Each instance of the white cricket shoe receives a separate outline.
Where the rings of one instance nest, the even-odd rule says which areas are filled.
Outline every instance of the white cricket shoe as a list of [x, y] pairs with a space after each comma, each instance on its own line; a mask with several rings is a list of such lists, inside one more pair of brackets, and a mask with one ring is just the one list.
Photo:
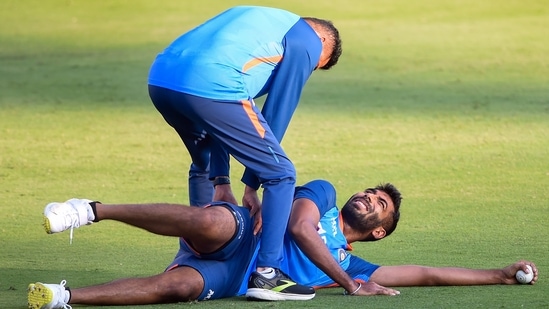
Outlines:
[[38, 282], [29, 284], [27, 291], [28, 293], [28, 309], [72, 309], [72, 307], [67, 304], [69, 297], [68, 293], [65, 287], [66, 281], [64, 280], [59, 284], [45, 284]]
[[95, 218], [90, 205], [91, 200], [83, 199], [71, 199], [62, 203], [55, 202], [47, 204], [44, 210], [44, 228], [48, 234], [57, 233], [70, 229], [70, 243], [72, 243], [73, 233], [73, 229], [84, 225], [91, 224]]

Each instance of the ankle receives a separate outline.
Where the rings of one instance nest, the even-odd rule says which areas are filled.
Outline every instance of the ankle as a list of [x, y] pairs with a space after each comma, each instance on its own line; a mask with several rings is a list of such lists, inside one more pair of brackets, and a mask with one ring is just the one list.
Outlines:
[[263, 276], [268, 279], [271, 279], [275, 277], [276, 276], [276, 272], [274, 268], [270, 267], [258, 267], [257, 270], [258, 274], [259, 273]]
[[94, 219], [91, 221], [96, 222], [100, 221], [97, 214], [97, 204], [101, 204], [102, 203], [98, 201], [94, 201], [89, 203], [90, 206], [93, 214]]

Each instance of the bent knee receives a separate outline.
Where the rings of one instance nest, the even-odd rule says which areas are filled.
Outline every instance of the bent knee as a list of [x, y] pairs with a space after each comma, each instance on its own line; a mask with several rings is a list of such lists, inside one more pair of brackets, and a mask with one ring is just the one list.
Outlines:
[[159, 295], [162, 300], [161, 302], [175, 302], [190, 301], [198, 299], [198, 298], [202, 292], [204, 285], [204, 281], [200, 273], [194, 269], [189, 267], [184, 266], [173, 269], [159, 276], [164, 279], [158, 281], [157, 287]]
[[200, 230], [203, 238], [210, 238], [214, 240], [223, 239], [227, 237], [230, 238], [236, 230], [236, 223], [233, 215], [232, 215], [230, 210], [225, 207], [211, 206], [203, 209], [195, 218], [196, 228]]
[[289, 159], [285, 159], [280, 161], [275, 164], [266, 164], [262, 165], [262, 169], [256, 171], [256, 176], [263, 182], [274, 181], [278, 181], [278, 182], [290, 180], [295, 182], [296, 176], [296, 170], [294, 165]]
[[265, 186], [274, 186], [278, 185], [291, 187], [295, 187], [296, 181], [296, 176], [295, 174], [291, 175], [290, 174], [286, 175], [282, 176], [284, 177], [280, 177], [273, 179], [267, 179], [263, 181], [262, 180], [262, 185]]
[[225, 207], [214, 206], [210, 206], [203, 209], [200, 215], [197, 219], [203, 227], [207, 228], [211, 228], [214, 226], [222, 226], [229, 222], [234, 222], [234, 220], [228, 220], [233, 218], [229, 210]]

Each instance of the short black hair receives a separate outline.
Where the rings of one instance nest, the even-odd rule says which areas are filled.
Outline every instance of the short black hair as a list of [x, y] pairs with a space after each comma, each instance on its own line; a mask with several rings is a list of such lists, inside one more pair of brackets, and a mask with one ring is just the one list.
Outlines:
[[391, 216], [385, 218], [382, 222], [382, 227], [385, 229], [386, 233], [385, 237], [390, 235], [396, 228], [397, 225], [400, 218], [400, 207], [402, 199], [402, 196], [398, 189], [391, 183], [386, 183], [384, 184], [380, 184], [374, 188], [376, 189], [385, 192], [391, 199], [393, 203], [394, 207], [394, 211]]
[[309, 20], [320, 26], [325, 29], [329, 34], [330, 32], [330, 37], [333, 43], [333, 49], [328, 62], [323, 66], [318, 69], [327, 70], [334, 66], [338, 61], [342, 53], [342, 43], [338, 29], [334, 25], [331, 21], [317, 18], [313, 17], [304, 17], [304, 19]]

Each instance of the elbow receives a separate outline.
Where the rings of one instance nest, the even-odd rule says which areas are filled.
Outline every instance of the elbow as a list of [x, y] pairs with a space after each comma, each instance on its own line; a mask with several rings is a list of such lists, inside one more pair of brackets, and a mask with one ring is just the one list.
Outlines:
[[292, 238], [293, 239], [297, 242], [298, 242], [303, 238], [305, 234], [306, 228], [304, 225], [305, 224], [301, 224], [297, 223], [299, 224], [292, 224], [288, 226], [288, 232]]
[[300, 230], [300, 227], [296, 224], [291, 224], [293, 225], [289, 225], [287, 230], [291, 237], [295, 239], [299, 234]]

